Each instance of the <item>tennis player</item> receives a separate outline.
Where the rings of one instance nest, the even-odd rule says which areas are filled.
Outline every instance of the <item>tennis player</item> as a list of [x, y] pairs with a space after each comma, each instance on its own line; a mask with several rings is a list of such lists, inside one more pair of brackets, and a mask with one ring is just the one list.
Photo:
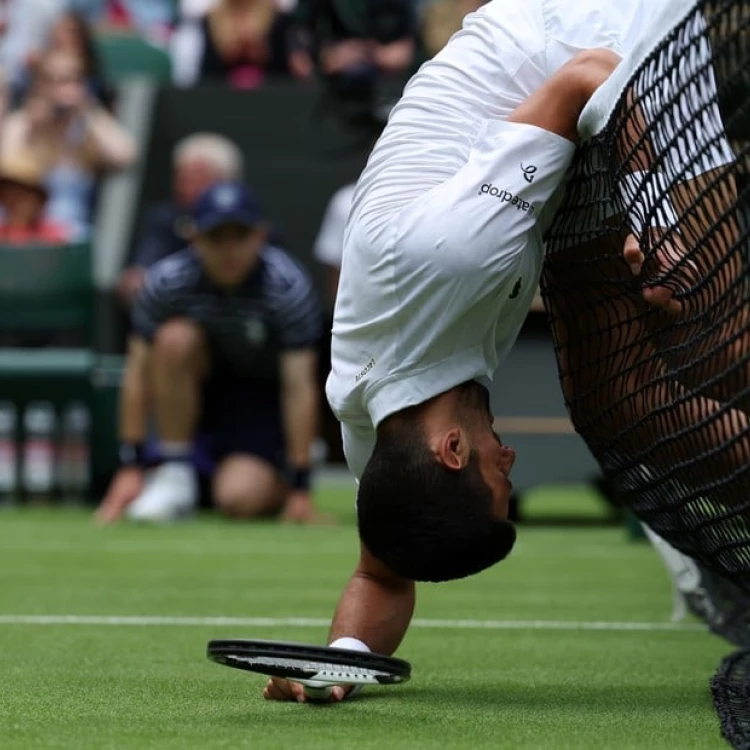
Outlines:
[[[360, 561], [339, 602], [330, 633], [331, 644], [392, 654], [409, 626], [415, 602], [415, 580], [442, 581], [476, 573], [507, 557], [515, 541], [514, 527], [506, 520], [515, 452], [494, 432], [486, 383], [513, 344], [530, 307], [543, 264], [543, 237], [559, 204], [563, 182], [578, 142], [578, 117], [598, 87], [609, 78], [624, 55], [665, 10], [669, 0], [634, 0], [602, 6], [593, 0], [494, 0], [465, 19], [463, 28], [408, 84], [358, 183], [349, 220], [333, 329], [332, 370], [327, 383], [327, 397], [341, 422], [346, 459], [358, 482], [357, 506], [361, 548]], [[305, 701], [303, 687], [273, 678], [263, 692], [268, 699]], [[674, 312], [672, 291], [652, 284], [644, 288], [646, 302]], [[626, 257], [635, 274], [641, 273], [640, 248], [629, 238]], [[333, 688], [332, 700], [344, 698], [344, 688]]]

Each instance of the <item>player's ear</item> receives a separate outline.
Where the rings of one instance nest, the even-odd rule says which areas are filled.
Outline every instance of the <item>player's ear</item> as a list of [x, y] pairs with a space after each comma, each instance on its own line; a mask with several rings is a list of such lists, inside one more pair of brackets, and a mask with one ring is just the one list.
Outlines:
[[434, 436], [432, 448], [438, 462], [450, 471], [460, 471], [468, 464], [470, 456], [470, 447], [467, 434], [460, 426], [454, 426]]

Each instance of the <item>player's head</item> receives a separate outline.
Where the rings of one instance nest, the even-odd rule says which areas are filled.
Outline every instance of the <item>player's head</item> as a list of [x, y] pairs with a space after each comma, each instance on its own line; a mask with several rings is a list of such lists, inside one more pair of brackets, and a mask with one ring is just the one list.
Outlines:
[[487, 390], [471, 381], [421, 406], [399, 412], [379, 426], [375, 449], [358, 485], [357, 506], [360, 537], [369, 551], [396, 573], [412, 580], [441, 581], [472, 575], [505, 558], [515, 543], [515, 528], [507, 519], [509, 499], [512, 489], [508, 476], [515, 459], [514, 451], [503, 444], [493, 429]]
[[267, 232], [258, 200], [246, 186], [239, 182], [225, 181], [212, 186], [199, 197], [193, 208], [193, 220], [194, 244], [199, 253], [206, 273], [213, 282], [222, 287], [232, 287], [241, 283], [256, 264], [258, 255], [266, 240]]

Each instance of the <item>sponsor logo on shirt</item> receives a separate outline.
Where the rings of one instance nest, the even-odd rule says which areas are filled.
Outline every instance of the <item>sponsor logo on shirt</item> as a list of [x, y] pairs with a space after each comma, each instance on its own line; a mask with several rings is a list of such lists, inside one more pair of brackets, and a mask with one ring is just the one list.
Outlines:
[[497, 187], [489, 183], [486, 183], [481, 186], [478, 195], [489, 195], [496, 198], [501, 201], [514, 206], [519, 210], [528, 213], [530, 216], [534, 214], [534, 206], [530, 203], [514, 195], [508, 191]]
[[368, 362], [365, 366], [355, 377], [355, 382], [358, 382], [367, 375], [374, 366], [375, 362], [374, 358]]
[[513, 299], [517, 298], [521, 288], [522, 284], [522, 277], [518, 278], [514, 286], [510, 295], [509, 294], [509, 299]]
[[520, 167], [525, 179], [528, 183], [532, 183], [534, 179], [535, 175], [537, 171], [537, 167], [533, 165], [525, 166], [521, 162]]

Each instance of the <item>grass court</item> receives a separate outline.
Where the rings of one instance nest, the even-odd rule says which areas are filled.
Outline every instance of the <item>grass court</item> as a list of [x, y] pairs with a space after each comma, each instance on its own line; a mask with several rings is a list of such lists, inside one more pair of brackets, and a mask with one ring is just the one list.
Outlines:
[[[416, 620], [398, 654], [414, 663], [414, 678], [404, 686], [369, 690], [353, 702], [331, 707], [271, 703], [261, 700], [262, 677], [213, 665], [204, 657], [205, 642], [212, 637], [255, 637], [324, 642], [332, 609], [357, 557], [351, 486], [332, 482], [319, 487], [319, 506], [340, 516], [337, 527], [303, 528], [266, 523], [243, 526], [206, 515], [176, 527], [149, 528], [126, 525], [97, 529], [83, 510], [10, 509], [0, 512], [0, 741], [1, 748], [206, 748], [399, 750], [485, 748], [680, 748], [724, 748], [707, 685], [728, 646], [693, 622], [671, 624], [671, 589], [660, 562], [646, 543], [629, 541], [624, 529], [520, 527], [517, 547], [508, 561], [472, 579], [419, 589]], [[537, 495], [528, 508], [580, 503], [585, 514], [591, 503], [584, 493], [552, 489]]]

